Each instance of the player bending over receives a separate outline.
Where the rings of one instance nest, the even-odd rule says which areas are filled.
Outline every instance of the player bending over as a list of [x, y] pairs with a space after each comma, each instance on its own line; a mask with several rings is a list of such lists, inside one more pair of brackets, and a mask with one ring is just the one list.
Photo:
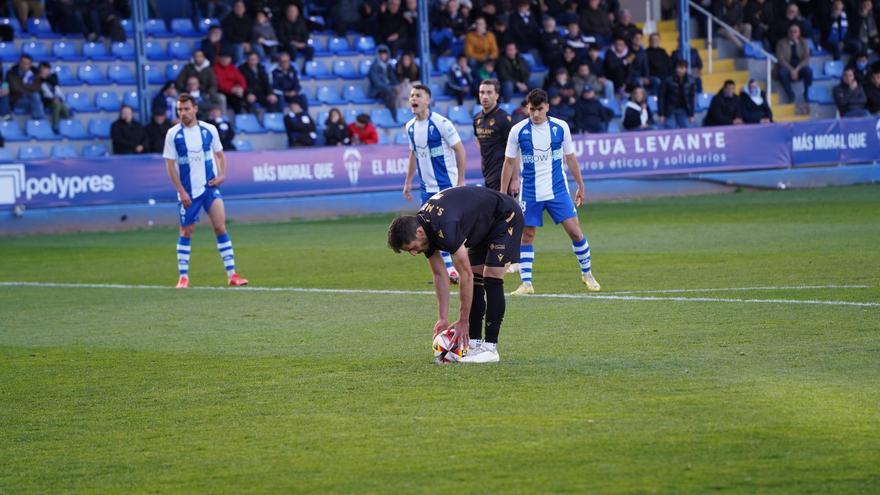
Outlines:
[[[418, 170], [421, 193], [421, 204], [423, 204], [435, 193], [454, 186], [465, 185], [465, 151], [456, 128], [453, 123], [444, 117], [430, 110], [432, 93], [429, 87], [421, 84], [415, 84], [411, 91], [409, 101], [415, 117], [405, 124], [405, 132], [408, 137], [410, 151], [409, 164], [402, 193], [409, 202], [413, 199], [410, 190], [414, 173]], [[441, 252], [451, 283], [458, 283], [459, 277], [448, 252]]]
[[[543, 213], [546, 208], [555, 223], [562, 223], [563, 228], [572, 240], [572, 248], [581, 268], [581, 279], [589, 291], [600, 291], [600, 286], [591, 273], [590, 246], [580, 227], [576, 207], [582, 204], [584, 197], [584, 185], [576, 158], [568, 124], [562, 120], [546, 116], [549, 108], [547, 92], [536, 88], [528, 94], [526, 99], [529, 118], [514, 125], [509, 133], [501, 179], [501, 191], [507, 191], [513, 177], [520, 170], [522, 175], [520, 197], [525, 219], [520, 256], [520, 273], [522, 284], [512, 295], [522, 295], [533, 294], [532, 275], [534, 256], [533, 243], [537, 227], [543, 226]], [[563, 159], [574, 177], [577, 187], [573, 204], [563, 164]]]
[[[490, 189], [472, 186], [464, 186], [443, 191], [432, 196], [415, 216], [402, 216], [393, 220], [388, 230], [388, 245], [396, 252], [407, 251], [414, 256], [421, 253], [426, 256], [433, 275], [439, 313], [438, 320], [434, 327], [434, 335], [451, 328], [459, 345], [470, 350], [460, 362], [469, 363], [486, 363], [499, 361], [497, 345], [501, 325], [505, 311], [505, 298], [503, 284], [505, 264], [518, 261], [520, 240], [523, 228], [522, 210], [513, 198]], [[458, 320], [450, 327], [448, 319], [449, 299], [449, 282], [440, 250], [452, 253], [452, 260], [460, 276], [460, 307]], [[470, 328], [481, 328], [485, 316], [485, 342], [469, 340]]]
[[236, 273], [232, 243], [225, 226], [225, 209], [218, 186], [225, 180], [226, 164], [222, 146], [215, 125], [196, 120], [197, 106], [195, 99], [188, 94], [180, 94], [176, 108], [181, 122], [170, 129], [166, 135], [163, 156], [166, 160], [166, 170], [178, 194], [179, 208], [180, 235], [177, 245], [177, 254], [179, 278], [176, 288], [189, 288], [188, 272], [191, 247], [191, 237], [201, 209], [206, 211], [216, 234], [217, 247], [226, 269], [229, 286], [245, 286], [249, 282]]

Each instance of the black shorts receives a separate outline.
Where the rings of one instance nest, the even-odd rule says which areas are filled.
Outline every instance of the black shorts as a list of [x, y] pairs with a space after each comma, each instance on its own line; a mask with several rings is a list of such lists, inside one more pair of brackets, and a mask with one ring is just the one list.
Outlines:
[[486, 242], [468, 249], [468, 255], [471, 266], [484, 265], [492, 267], [504, 267], [508, 263], [518, 263], [520, 259], [520, 245], [524, 223], [523, 214], [520, 208], [515, 208], [507, 218], [499, 221], [490, 233]]

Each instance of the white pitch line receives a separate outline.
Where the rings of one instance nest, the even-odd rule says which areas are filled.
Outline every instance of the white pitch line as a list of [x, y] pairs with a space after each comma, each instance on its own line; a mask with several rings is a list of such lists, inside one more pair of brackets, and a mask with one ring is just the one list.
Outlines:
[[609, 291], [605, 294], [638, 294], [661, 293], [692, 293], [715, 292], [752, 291], [796, 290], [829, 289], [867, 289], [873, 287], [869, 285], [800, 285], [798, 286], [771, 286], [749, 287], [719, 288], [687, 289], [642, 290], [618, 291]]
[[[534, 294], [524, 298], [551, 299], [610, 300], [660, 302], [668, 301], [683, 302], [730, 303], [755, 303], [865, 307], [880, 307], [879, 302], [867, 302], [820, 300], [755, 299], [688, 297], [667, 297], [602, 294]], [[205, 291], [266, 292], [295, 292], [341, 294], [396, 295], [434, 295], [434, 291], [392, 290], [348, 289], [282, 287], [252, 287], [233, 289], [222, 287], [192, 287], [186, 290]], [[112, 284], [65, 283], [36, 282], [0, 282], [0, 287], [34, 287], [57, 288], [108, 289], [133, 289], [178, 290], [168, 286]]]

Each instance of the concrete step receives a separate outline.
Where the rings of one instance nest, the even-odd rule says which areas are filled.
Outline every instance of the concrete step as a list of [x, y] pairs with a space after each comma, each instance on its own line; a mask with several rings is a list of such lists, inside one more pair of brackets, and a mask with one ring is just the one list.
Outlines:
[[785, 117], [796, 116], [796, 105], [791, 103], [786, 104], [774, 104], [772, 108], [774, 118], [780, 118]]
[[677, 21], [673, 19], [674, 20], [665, 20], [656, 22], [656, 27], [658, 32], [666, 34], [677, 34], [678, 32]]
[[750, 76], [748, 71], [729, 71], [721, 72], [717, 71], [711, 74], [703, 73], [702, 76], [704, 92], [713, 93], [717, 91], [723, 84], [727, 80], [733, 80], [738, 89], [748, 82]]
[[774, 122], [802, 122], [811, 120], [811, 115], [793, 115], [777, 116], [774, 108]]
[[[736, 59], [729, 58], [727, 59], [713, 59], [713, 72], [730, 72], [737, 71], [736, 63]], [[704, 63], [704, 73], [708, 73], [708, 69], [709, 65], [707, 59]]]

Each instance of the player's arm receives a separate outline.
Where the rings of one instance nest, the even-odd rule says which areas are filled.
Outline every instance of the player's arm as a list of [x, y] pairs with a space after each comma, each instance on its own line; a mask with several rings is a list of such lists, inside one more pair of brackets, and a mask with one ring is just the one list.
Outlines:
[[177, 192], [184, 207], [189, 208], [192, 202], [192, 201], [182, 184], [177, 167], [176, 160], [169, 159], [165, 159], [166, 165], [166, 170], [169, 177]]
[[508, 192], [512, 195], [516, 196], [519, 192], [519, 182], [518, 178], [519, 164], [519, 159], [505, 156], [502, 169], [500, 192]]
[[566, 164], [568, 167], [577, 185], [577, 190], [574, 198], [575, 206], [580, 206], [583, 202], [585, 198], [585, 188], [580, 169], [575, 154], [571, 153], [564, 156]]
[[461, 186], [465, 185], [465, 157], [466, 159], [465, 150], [463, 145], [460, 141], [452, 147], [456, 160], [456, 164], [458, 171], [458, 181], [456, 186]]
[[223, 151], [215, 151], [214, 154], [215, 159], [215, 163], [217, 167], [217, 175], [212, 180], [208, 181], [208, 185], [213, 187], [217, 187], [222, 184], [225, 180], [226, 163], [225, 158]]
[[415, 154], [411, 149], [410, 151], [408, 166], [403, 189], [403, 195], [407, 201], [412, 201], [411, 189], [411, 185], [416, 169], [416, 159]]
[[450, 298], [449, 289], [449, 276], [446, 270], [445, 264], [439, 251], [435, 251], [428, 259], [428, 263], [431, 269], [433, 277], [433, 283], [438, 305], [438, 320], [434, 327], [434, 336], [441, 332], [449, 328], [448, 317], [448, 311]]
[[452, 260], [455, 267], [459, 274], [460, 279], [459, 284], [459, 301], [460, 305], [458, 321], [453, 324], [455, 337], [461, 348], [467, 348], [469, 341], [469, 319], [473, 297], [473, 274], [468, 254], [468, 249], [462, 244], [452, 255]]

